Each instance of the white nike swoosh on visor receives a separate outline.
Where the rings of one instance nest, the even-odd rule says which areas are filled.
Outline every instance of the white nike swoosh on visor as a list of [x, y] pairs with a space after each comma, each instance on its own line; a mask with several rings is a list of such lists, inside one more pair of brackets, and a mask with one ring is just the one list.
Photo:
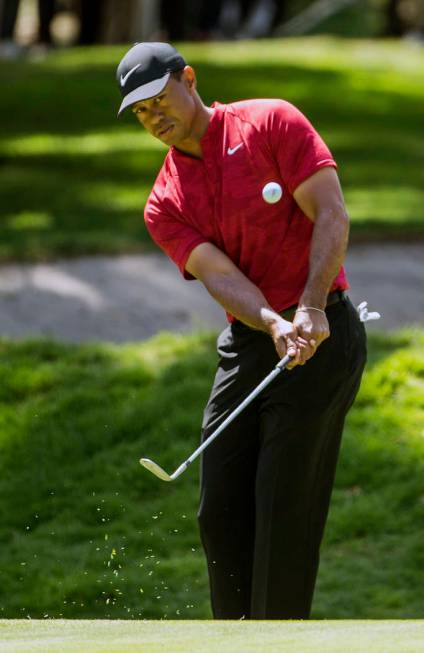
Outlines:
[[121, 86], [124, 86], [129, 77], [141, 64], [138, 64], [135, 66], [124, 76], [121, 74], [120, 80]]
[[241, 146], [242, 148], [243, 143], [239, 143], [238, 145], [233, 148], [229, 147], [228, 146], [227, 153], [230, 155], [234, 154]]

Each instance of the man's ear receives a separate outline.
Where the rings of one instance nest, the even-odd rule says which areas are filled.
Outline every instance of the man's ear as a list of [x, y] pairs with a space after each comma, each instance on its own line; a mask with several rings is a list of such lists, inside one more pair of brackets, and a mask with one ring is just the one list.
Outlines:
[[196, 90], [197, 84], [196, 77], [194, 69], [190, 66], [186, 65], [184, 69], [184, 79], [186, 83], [189, 90]]

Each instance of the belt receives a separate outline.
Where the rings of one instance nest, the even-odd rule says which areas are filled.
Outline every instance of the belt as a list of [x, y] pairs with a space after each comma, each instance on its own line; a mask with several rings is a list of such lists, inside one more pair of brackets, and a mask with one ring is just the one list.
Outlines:
[[[347, 296], [346, 292], [342, 290], [337, 290], [330, 293], [327, 298], [326, 308], [339, 302], [346, 300]], [[298, 305], [296, 304], [286, 309], [279, 314], [285, 319], [291, 321], [297, 309]]]

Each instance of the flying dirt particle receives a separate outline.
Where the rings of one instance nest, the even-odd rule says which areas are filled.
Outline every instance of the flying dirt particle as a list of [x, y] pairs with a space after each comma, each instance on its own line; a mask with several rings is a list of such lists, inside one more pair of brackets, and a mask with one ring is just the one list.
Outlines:
[[105, 541], [109, 540], [108, 539], [108, 534], [106, 533], [104, 537]]

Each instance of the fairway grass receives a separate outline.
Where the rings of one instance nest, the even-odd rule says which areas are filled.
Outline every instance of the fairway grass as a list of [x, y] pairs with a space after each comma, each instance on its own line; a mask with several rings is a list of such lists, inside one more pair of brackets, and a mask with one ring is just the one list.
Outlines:
[[181, 653], [260, 653], [264, 650], [268, 653], [386, 653], [421, 653], [424, 649], [424, 620], [368, 621], [312, 621], [308, 622], [256, 621], [118, 621], [50, 620], [44, 621], [0, 620], [0, 651], [15, 653], [63, 653], [81, 651], [85, 653]]

